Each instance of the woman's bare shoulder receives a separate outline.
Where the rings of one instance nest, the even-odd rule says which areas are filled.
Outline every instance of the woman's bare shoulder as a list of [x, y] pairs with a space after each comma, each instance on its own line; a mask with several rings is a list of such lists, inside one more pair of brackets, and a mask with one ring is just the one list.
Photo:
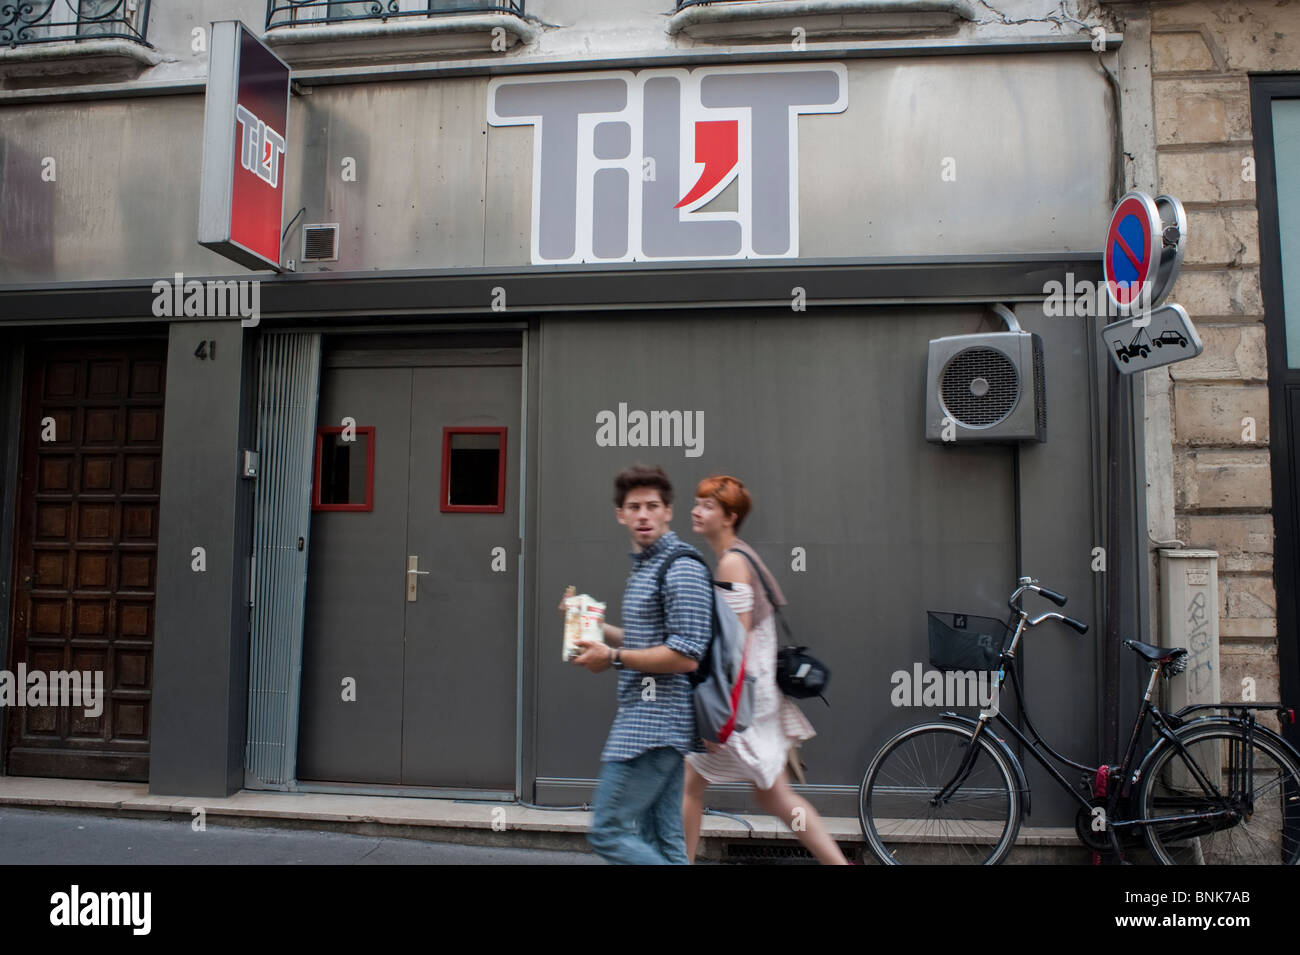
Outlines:
[[729, 551], [720, 558], [718, 565], [718, 575], [719, 579], [749, 584], [751, 575], [748, 563], [741, 554]]

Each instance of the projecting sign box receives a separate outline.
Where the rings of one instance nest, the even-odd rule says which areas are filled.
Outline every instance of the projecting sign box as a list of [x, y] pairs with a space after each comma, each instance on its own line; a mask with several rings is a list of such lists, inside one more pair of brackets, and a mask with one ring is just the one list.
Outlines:
[[280, 269], [280, 257], [290, 69], [239, 21], [223, 21], [212, 24], [208, 84], [206, 93], [198, 242], [251, 269]]

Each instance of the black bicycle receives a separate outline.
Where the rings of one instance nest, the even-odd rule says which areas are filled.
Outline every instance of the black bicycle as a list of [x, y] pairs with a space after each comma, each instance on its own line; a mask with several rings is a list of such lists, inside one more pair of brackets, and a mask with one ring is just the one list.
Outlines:
[[[1075, 829], [1084, 845], [1122, 861], [1121, 835], [1133, 836], [1140, 830], [1152, 855], [1162, 864], [1297, 864], [1300, 860], [1300, 755], [1286, 740], [1254, 718], [1258, 711], [1273, 711], [1282, 722], [1295, 723], [1295, 710], [1278, 703], [1194, 704], [1169, 715], [1152, 702], [1159, 676], [1172, 677], [1186, 667], [1186, 649], [1158, 647], [1130, 640], [1124, 643], [1152, 667], [1145, 696], [1123, 759], [1118, 766], [1093, 767], [1067, 759], [1045, 743], [1026, 711], [1014, 656], [1025, 631], [1053, 618], [1083, 634], [1088, 625], [1052, 611], [1033, 618], [1021, 607], [1022, 594], [1030, 590], [1063, 607], [1068, 599], [1023, 576], [1008, 602], [1013, 615], [1000, 629], [1010, 644], [983, 650], [996, 672], [996, 688], [1000, 691], [1008, 674], [1032, 741], [993, 706], [982, 710], [978, 719], [951, 712], [939, 713], [939, 720], [910, 727], [890, 739], [875, 755], [859, 788], [859, 818], [867, 844], [881, 863], [999, 864], [1009, 855], [1030, 804], [1030, 789], [1020, 761], [990, 723], [996, 720], [1080, 806]], [[1086, 774], [1080, 785], [1072, 785], [1048, 758]], [[1149, 718], [1156, 740], [1139, 760], [1139, 745]]]

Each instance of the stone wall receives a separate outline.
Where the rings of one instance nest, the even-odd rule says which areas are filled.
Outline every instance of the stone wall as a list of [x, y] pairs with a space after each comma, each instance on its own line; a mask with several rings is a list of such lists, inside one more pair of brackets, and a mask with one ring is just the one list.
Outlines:
[[1274, 535], [1269, 447], [1270, 430], [1264, 316], [1261, 293], [1248, 70], [1300, 71], [1300, 2], [1163, 3], [1149, 3], [1155, 146], [1159, 190], [1182, 198], [1188, 211], [1189, 237], [1183, 271], [1169, 299], [1186, 306], [1206, 345], [1201, 358], [1167, 367], [1173, 385], [1172, 420], [1176, 535], [1190, 546], [1219, 551], [1222, 699], [1240, 700], [1243, 676], [1255, 678], [1257, 699], [1278, 699], [1276, 596], [1272, 577]]

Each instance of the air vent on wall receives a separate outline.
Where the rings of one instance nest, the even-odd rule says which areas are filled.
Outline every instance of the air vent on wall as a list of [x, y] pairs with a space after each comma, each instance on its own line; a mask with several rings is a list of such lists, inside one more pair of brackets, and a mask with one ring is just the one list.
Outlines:
[[1005, 306], [994, 305], [992, 309], [1005, 320], [1010, 331], [945, 337], [930, 341], [927, 381], [926, 435], [928, 441], [949, 443], [1046, 441], [1045, 386], [1042, 340], [1038, 335], [1022, 331], [1014, 316]]
[[940, 400], [953, 419], [970, 427], [985, 427], [1003, 422], [1016, 406], [1020, 391], [1019, 373], [1012, 359], [1002, 351], [986, 347], [970, 347], [957, 352], [948, 362], [941, 375]]
[[303, 226], [303, 250], [301, 258], [302, 262], [314, 262], [337, 261], [338, 253], [339, 224], [309, 224]]

